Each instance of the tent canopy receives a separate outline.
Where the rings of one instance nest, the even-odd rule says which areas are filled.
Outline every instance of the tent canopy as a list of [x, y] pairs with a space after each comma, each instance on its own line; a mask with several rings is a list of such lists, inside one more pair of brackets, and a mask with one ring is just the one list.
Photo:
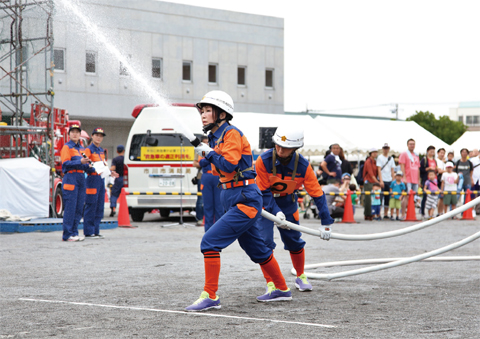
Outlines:
[[480, 149], [480, 131], [466, 131], [463, 135], [452, 144], [449, 148], [454, 150], [455, 157], [460, 157], [460, 151], [463, 147], [469, 149], [467, 150]]
[[390, 144], [391, 152], [398, 153], [406, 151], [408, 138], [413, 138], [416, 142], [416, 152], [424, 154], [428, 146], [433, 145], [438, 149], [442, 147], [446, 149], [450, 146], [432, 134], [413, 121], [398, 121], [374, 119], [348, 118], [340, 118], [320, 116], [313, 118], [305, 114], [280, 114], [248, 113], [236, 112], [232, 123], [240, 129], [247, 137], [253, 150], [259, 151], [259, 127], [277, 127], [281, 125], [287, 125], [304, 128], [305, 134], [305, 144], [301, 151], [303, 155], [319, 157], [323, 155], [332, 143], [338, 143], [344, 150], [349, 160], [363, 160], [371, 147], [380, 149], [386, 143]]

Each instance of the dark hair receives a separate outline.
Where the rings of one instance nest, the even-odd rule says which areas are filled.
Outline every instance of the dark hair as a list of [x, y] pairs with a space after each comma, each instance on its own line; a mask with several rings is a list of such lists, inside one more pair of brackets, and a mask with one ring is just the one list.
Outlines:
[[380, 187], [382, 186], [378, 183], [373, 183], [373, 187]]
[[203, 135], [201, 138], [202, 143], [203, 141], [204, 140], [208, 140], [208, 136]]
[[429, 170], [428, 172], [427, 170], [427, 175], [431, 173], [434, 173], [435, 175], [435, 171], [433, 170]]
[[415, 142], [416, 141], [412, 138], [411, 138], [407, 140], [407, 146], [410, 141], [411, 141]]
[[443, 148], [439, 148], [437, 151], [437, 155], [441, 150], [442, 152], [442, 150], [446, 152], [447, 151]]
[[462, 148], [460, 151], [460, 155], [464, 149], [465, 150], [466, 150], [468, 155], [469, 151], [467, 148]]
[[350, 190], [352, 191], [356, 191], [356, 185], [354, 184], [350, 184], [349, 187]]
[[392, 154], [391, 157], [393, 159], [397, 158], [396, 157], [395, 154]]
[[435, 151], [435, 147], [431, 145], [427, 148], [427, 154], [429, 150], [434, 149]]

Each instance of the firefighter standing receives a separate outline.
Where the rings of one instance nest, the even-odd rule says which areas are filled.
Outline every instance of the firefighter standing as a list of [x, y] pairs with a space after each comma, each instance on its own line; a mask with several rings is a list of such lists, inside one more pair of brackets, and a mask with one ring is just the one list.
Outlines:
[[204, 290], [197, 301], [185, 309], [189, 311], [201, 311], [213, 308], [220, 309], [220, 298], [216, 295], [220, 270], [220, 251], [238, 239], [241, 247], [249, 256], [253, 262], [260, 264], [273, 280], [277, 289], [261, 296], [257, 297], [257, 301], [268, 301], [291, 300], [291, 292], [286, 283], [271, 249], [266, 246], [256, 222], [262, 209], [262, 200], [261, 193], [255, 182], [255, 172], [253, 168], [253, 158], [249, 142], [241, 131], [228, 123], [233, 117], [233, 100], [227, 93], [220, 91], [211, 91], [204, 96], [196, 106], [201, 114], [204, 132], [211, 131], [209, 135], [209, 145], [201, 144], [194, 149], [196, 153], [205, 157], [212, 165], [213, 170], [219, 174], [222, 189], [221, 198], [225, 213], [203, 236], [201, 244], [201, 250], [204, 256], [205, 274], [205, 283]]
[[78, 124], [73, 124], [69, 129], [68, 133], [70, 140], [63, 147], [61, 151], [62, 169], [64, 174], [62, 186], [63, 197], [65, 205], [63, 221], [63, 241], [68, 241], [75, 242], [85, 240], [78, 235], [78, 226], [79, 222], [82, 217], [84, 209], [85, 193], [85, 172], [90, 172], [94, 170], [89, 167], [89, 160], [81, 155], [86, 151], [80, 143], [81, 129]]
[[[284, 126], [278, 127], [273, 137], [275, 147], [263, 153], [256, 161], [257, 183], [263, 195], [263, 205], [266, 211], [275, 215], [282, 220], [286, 220], [299, 225], [299, 215], [296, 191], [303, 185], [317, 206], [322, 225], [320, 228], [322, 240], [330, 240], [330, 225], [334, 222], [329, 213], [324, 194], [313, 170], [308, 161], [295, 150], [303, 146], [304, 140], [304, 130]], [[304, 273], [305, 255], [304, 247], [306, 242], [301, 238], [301, 233], [282, 225], [277, 225], [284, 245], [284, 249], [289, 251], [293, 265], [297, 274], [295, 285], [300, 291], [311, 291], [312, 287]], [[274, 239], [274, 223], [266, 218], [260, 217], [259, 221], [267, 246], [273, 250], [276, 246]], [[268, 289], [274, 288], [272, 279], [264, 272]]]
[[[100, 234], [100, 222], [104, 215], [105, 193], [105, 182], [101, 175], [94, 171], [90, 173], [89, 172], [86, 181], [86, 194], [84, 220], [84, 235], [88, 238], [101, 239], [105, 237]], [[100, 145], [106, 135], [102, 128], [95, 128], [92, 133], [92, 143], [86, 148], [85, 153], [88, 158], [93, 162], [105, 162], [105, 156], [104, 149]], [[114, 171], [111, 176], [117, 176]]]
[[[203, 214], [205, 218], [204, 229], [205, 227], [205, 233], [215, 222], [219, 220], [224, 213], [222, 203], [220, 199], [221, 189], [219, 186], [219, 174], [213, 172], [211, 164], [209, 161], [199, 156], [199, 160], [194, 162], [194, 166], [198, 165], [202, 169], [201, 184], [200, 188], [201, 188], [203, 204]], [[204, 138], [201, 142], [208, 142], [208, 138]]]

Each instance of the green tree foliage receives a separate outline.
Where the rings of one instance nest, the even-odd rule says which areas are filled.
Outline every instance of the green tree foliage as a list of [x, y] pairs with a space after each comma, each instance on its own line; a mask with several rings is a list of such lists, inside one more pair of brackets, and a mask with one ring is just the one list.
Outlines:
[[416, 114], [406, 119], [408, 121], [414, 121], [421, 126], [445, 142], [450, 145], [458, 139], [468, 128], [461, 122], [457, 121], [453, 121], [447, 116], [442, 116], [438, 119], [436, 119], [435, 115], [428, 111], [424, 112], [420, 111], [417, 111]]

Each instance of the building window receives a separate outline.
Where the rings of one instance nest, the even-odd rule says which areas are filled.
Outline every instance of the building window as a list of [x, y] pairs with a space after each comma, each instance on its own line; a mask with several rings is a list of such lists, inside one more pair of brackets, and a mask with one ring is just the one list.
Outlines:
[[216, 84], [217, 82], [217, 68], [218, 70], [217, 64], [209, 64], [208, 69], [208, 82], [211, 84]]
[[480, 123], [480, 116], [466, 116], [466, 125], [475, 126], [479, 125]]
[[152, 58], [152, 77], [154, 78], [161, 79], [162, 77], [162, 59], [160, 58]]
[[65, 71], [65, 49], [54, 49], [54, 66], [56, 71]]
[[[119, 74], [122, 76], [128, 76], [130, 75], [128, 67], [120, 61], [120, 70]], [[131, 55], [128, 55], [127, 58], [127, 62], [130, 63], [131, 59]]]
[[265, 74], [265, 86], [268, 88], [273, 88], [274, 69], [266, 69]]
[[190, 61], [183, 61], [182, 80], [185, 81], [191, 81], [192, 79], [191, 75], [192, 71], [192, 62]]
[[242, 66], [239, 66], [237, 69], [237, 84], [240, 85], [245, 86], [246, 84], [246, 67]]
[[86, 67], [85, 69], [86, 73], [95, 74], [96, 72], [96, 52], [88, 51], [86, 53]]
[[463, 117], [464, 116], [459, 116], [458, 119], [458, 121], [463, 123], [464, 122]]

